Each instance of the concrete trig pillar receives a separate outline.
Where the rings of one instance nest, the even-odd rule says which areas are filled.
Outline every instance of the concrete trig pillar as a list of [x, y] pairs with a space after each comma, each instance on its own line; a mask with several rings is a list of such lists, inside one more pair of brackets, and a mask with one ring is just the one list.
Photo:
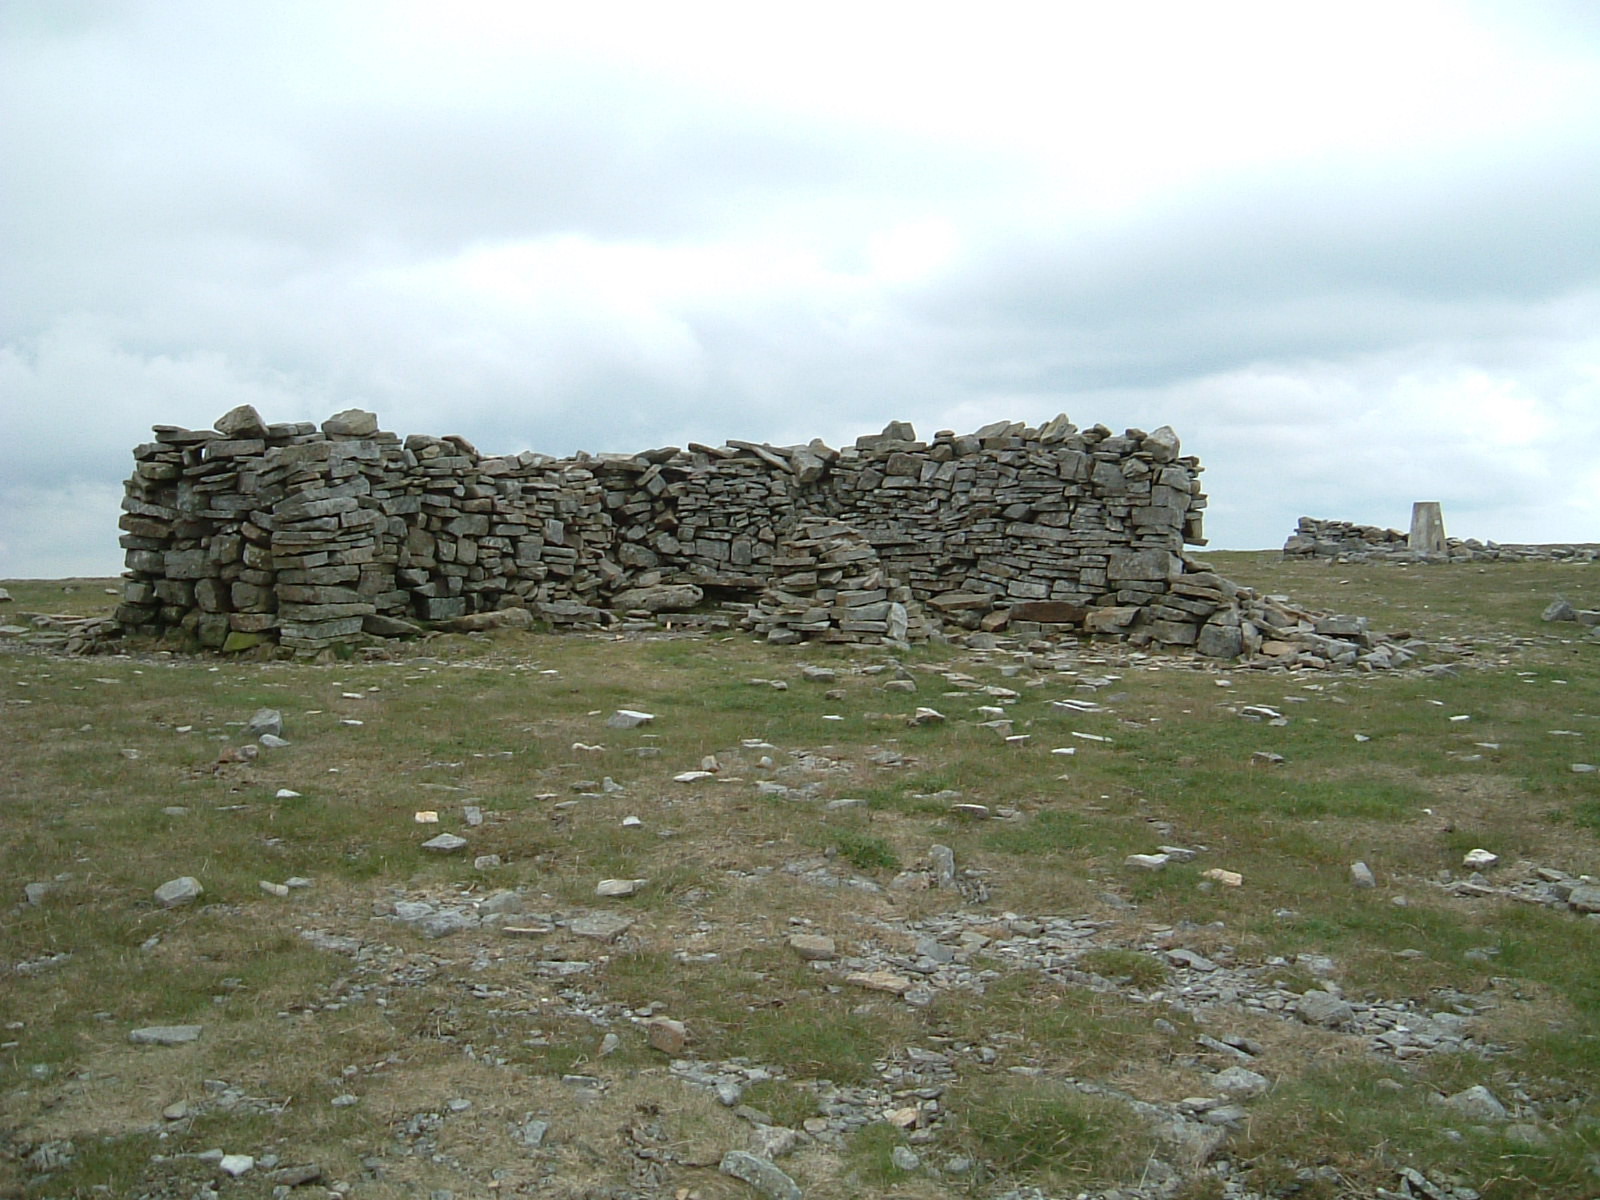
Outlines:
[[1413, 552], [1444, 553], [1447, 549], [1445, 531], [1439, 502], [1414, 502], [1411, 523], [1407, 547]]

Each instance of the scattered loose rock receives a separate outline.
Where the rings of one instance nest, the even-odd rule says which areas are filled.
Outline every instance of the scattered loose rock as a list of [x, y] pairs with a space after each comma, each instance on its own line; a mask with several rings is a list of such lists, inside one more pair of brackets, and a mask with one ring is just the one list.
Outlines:
[[185, 1024], [181, 1025], [142, 1027], [129, 1032], [129, 1042], [141, 1045], [176, 1046], [194, 1042], [201, 1036], [204, 1026]]
[[203, 894], [204, 890], [198, 880], [191, 876], [183, 876], [165, 882], [156, 889], [154, 895], [157, 902], [167, 908], [175, 907], [190, 903]]
[[722, 1173], [741, 1180], [754, 1188], [769, 1200], [802, 1200], [802, 1191], [792, 1178], [771, 1162], [743, 1151], [730, 1151], [720, 1160], [719, 1169]]

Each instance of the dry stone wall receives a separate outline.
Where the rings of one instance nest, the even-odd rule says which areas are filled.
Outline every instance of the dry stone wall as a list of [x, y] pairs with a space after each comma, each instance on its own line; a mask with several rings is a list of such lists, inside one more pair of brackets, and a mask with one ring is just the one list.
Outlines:
[[1449, 563], [1495, 561], [1594, 561], [1600, 558], [1600, 548], [1592, 544], [1557, 544], [1539, 545], [1505, 544], [1475, 539], [1446, 538], [1444, 551], [1412, 550], [1408, 533], [1345, 521], [1301, 517], [1293, 534], [1286, 541], [1282, 550], [1286, 557], [1322, 558], [1344, 562], [1378, 562]]
[[[130, 627], [187, 627], [210, 647], [273, 640], [303, 651], [515, 605], [556, 620], [597, 617], [619, 594], [671, 583], [766, 603], [768, 615], [784, 609], [783, 589], [795, 587], [792, 561], [824, 521], [843, 528], [874, 556], [882, 587], [843, 587], [825, 570], [806, 595], [813, 626], [830, 637], [895, 631], [845, 628], [880, 619], [836, 610], [884, 603], [930, 605], [959, 625], [1025, 602], [1145, 608], [1169, 596], [1185, 542], [1201, 542], [1201, 468], [1170, 431], [1079, 429], [1062, 416], [1036, 428], [1004, 421], [961, 437], [946, 431], [925, 442], [900, 421], [839, 451], [819, 442], [786, 448], [743, 442], [558, 459], [539, 454], [483, 455], [461, 437], [397, 436], [379, 429], [375, 415], [351, 409], [322, 423], [269, 424], [247, 405], [228, 413], [209, 431], [157, 425], [153, 442], [136, 448], [121, 519], [128, 577], [118, 619]], [[781, 640], [806, 621], [771, 620]]]
[[1176, 648], [1268, 667], [1385, 669], [1411, 661], [1418, 647], [1371, 632], [1362, 618], [1312, 613], [1222, 578], [1182, 554], [1185, 543], [1203, 543], [1200, 468], [1171, 431], [1078, 429], [1062, 415], [1036, 428], [1003, 421], [963, 436], [943, 431], [926, 443], [900, 421], [848, 448], [732, 443], [560, 459], [534, 453], [487, 457], [461, 437], [399, 436], [380, 430], [374, 414], [351, 409], [321, 423], [268, 424], [248, 405], [225, 414], [210, 431], [157, 426], [154, 441], [136, 448], [121, 519], [127, 569], [117, 620], [125, 630], [188, 630], [205, 646], [235, 651], [270, 642], [304, 654], [363, 639], [420, 633], [425, 622], [467, 630], [528, 626], [534, 614], [557, 626], [653, 622], [713, 600], [766, 640], [896, 643], [959, 634], [972, 646], [1002, 633], [1026, 641], [1071, 633]]

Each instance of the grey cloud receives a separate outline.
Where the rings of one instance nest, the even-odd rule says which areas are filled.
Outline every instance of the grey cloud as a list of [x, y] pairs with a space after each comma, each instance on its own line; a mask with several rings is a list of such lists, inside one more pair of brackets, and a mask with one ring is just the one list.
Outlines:
[[[1210, 466], [1214, 536], [1229, 545], [1276, 545], [1300, 513], [1397, 523], [1421, 488], [1446, 501], [1451, 528], [1510, 538], [1599, 519], [1578, 451], [1600, 444], [1591, 365], [1600, 310], [1600, 152], [1590, 111], [1523, 137], [1428, 147], [1411, 158], [1348, 152], [1217, 173], [1101, 216], [1088, 213], [1054, 169], [1003, 141], [958, 140], [752, 103], [604, 57], [548, 52], [485, 66], [384, 41], [384, 6], [14, 3], [0, 6], [0, 105], [27, 118], [0, 127], [0, 156], [14, 165], [0, 222], [0, 395], [8, 436], [1, 440], [0, 574], [45, 551], [18, 523], [48, 493], [75, 513], [106, 507], [72, 529], [115, 569], [115, 484], [152, 422], [206, 425], [236, 403], [253, 403], [273, 420], [318, 420], [349, 405], [371, 408], [396, 432], [461, 432], [489, 451], [627, 450], [691, 440], [845, 441], [901, 417], [928, 431], [1067, 412], [1084, 423], [1175, 427]], [[953, 229], [953, 258], [901, 277], [874, 272], [871, 237], [929, 216]], [[1595, 53], [1593, 36], [1493, 14], [1530, 52], [1575, 61]], [[1475, 386], [1475, 371], [1515, 396], [1481, 403], [1459, 430], [1451, 406], [1404, 411], [1408, 398]], [[1501, 438], [1484, 415], [1525, 410], [1534, 433]], [[1071, 112], [1062, 121], [1111, 120], [1115, 113]]]

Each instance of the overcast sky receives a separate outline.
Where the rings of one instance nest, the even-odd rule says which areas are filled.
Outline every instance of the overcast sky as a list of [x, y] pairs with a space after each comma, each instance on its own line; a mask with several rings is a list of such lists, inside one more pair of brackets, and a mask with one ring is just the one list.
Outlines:
[[1506, 541], [1600, 541], [1600, 5], [1588, 0], [975, 4], [589, 4], [327, 0], [0, 0], [0, 578], [117, 573], [120, 484], [153, 423], [204, 427], [241, 402], [280, 422], [366, 407], [395, 433], [464, 434], [486, 453], [632, 451], [689, 441], [848, 442], [895, 419], [965, 433], [995, 419], [1174, 428], [1206, 466], [1213, 548], [1280, 547], [1301, 514], [1407, 527], [1412, 500], [1441, 500], [1450, 534]]

